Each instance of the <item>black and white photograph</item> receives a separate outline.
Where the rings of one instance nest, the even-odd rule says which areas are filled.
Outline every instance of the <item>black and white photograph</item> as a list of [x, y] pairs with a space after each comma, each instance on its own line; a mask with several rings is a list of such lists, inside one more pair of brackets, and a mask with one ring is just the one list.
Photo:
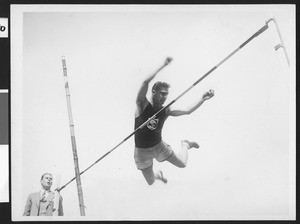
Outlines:
[[296, 40], [296, 8], [293, 4], [155, 5], [83, 5], [44, 5], [10, 5], [11, 73], [10, 101], [11, 111], [11, 203], [12, 221], [108, 221], [207, 220], [294, 220], [296, 216], [296, 114], [295, 110]]

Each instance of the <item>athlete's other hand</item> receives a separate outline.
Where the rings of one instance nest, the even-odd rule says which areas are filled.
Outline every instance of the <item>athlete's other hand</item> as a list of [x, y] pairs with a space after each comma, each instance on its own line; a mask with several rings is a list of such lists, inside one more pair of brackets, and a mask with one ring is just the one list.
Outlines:
[[209, 91], [204, 93], [202, 98], [203, 100], [207, 100], [213, 97], [214, 95], [214, 90], [209, 90]]

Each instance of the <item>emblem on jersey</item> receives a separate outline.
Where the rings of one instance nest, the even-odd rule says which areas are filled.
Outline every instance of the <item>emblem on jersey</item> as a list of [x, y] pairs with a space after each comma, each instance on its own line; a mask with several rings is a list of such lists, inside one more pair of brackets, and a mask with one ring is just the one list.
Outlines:
[[147, 125], [147, 127], [151, 130], [155, 130], [157, 128], [159, 119], [153, 119], [149, 121]]

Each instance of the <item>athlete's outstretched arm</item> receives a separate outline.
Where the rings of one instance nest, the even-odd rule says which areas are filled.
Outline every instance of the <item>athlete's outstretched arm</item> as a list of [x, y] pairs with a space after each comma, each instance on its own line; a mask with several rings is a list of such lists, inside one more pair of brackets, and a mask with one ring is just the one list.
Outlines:
[[171, 116], [175, 116], [188, 115], [195, 111], [196, 110], [207, 100], [213, 97], [214, 95], [214, 91], [212, 90], [207, 91], [209, 92], [205, 92], [200, 100], [189, 108], [188, 108], [184, 110], [174, 110], [170, 109], [169, 114]]
[[163, 65], [159, 67], [156, 71], [148, 76], [143, 82], [139, 90], [136, 101], [137, 105], [143, 104], [144, 103], [146, 99], [146, 95], [148, 90], [148, 86], [150, 82], [158, 73], [161, 70], [166, 66], [172, 61], [172, 59], [171, 57], [167, 57]]

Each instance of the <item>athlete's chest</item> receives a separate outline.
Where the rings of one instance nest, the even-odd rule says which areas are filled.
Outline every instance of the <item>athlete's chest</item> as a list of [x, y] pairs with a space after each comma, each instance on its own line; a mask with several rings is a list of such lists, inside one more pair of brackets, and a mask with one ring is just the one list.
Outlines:
[[150, 120], [148, 121], [146, 126], [144, 127], [146, 128], [153, 131], [156, 130], [160, 130], [162, 127], [167, 117], [166, 113], [167, 112], [163, 111], [159, 113], [153, 117], [154, 113], [155, 115], [157, 112], [155, 109], [149, 106], [149, 107], [145, 109], [145, 111], [141, 114], [140, 118], [141, 120], [139, 121], [143, 122], [147, 121], [149, 118], [154, 117]]

